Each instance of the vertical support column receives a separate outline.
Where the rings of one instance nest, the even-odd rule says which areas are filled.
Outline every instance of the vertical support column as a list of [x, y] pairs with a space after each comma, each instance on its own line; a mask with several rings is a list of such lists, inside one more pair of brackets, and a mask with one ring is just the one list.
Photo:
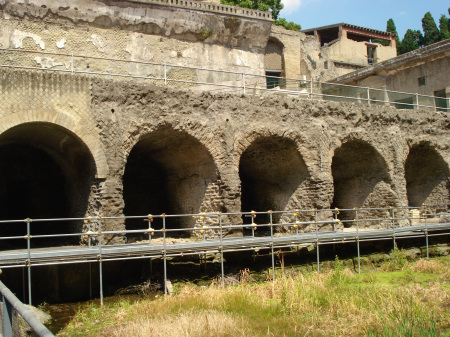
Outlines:
[[312, 99], [313, 97], [313, 81], [311, 76], [310, 83], [310, 93], [309, 98]]
[[27, 233], [26, 237], [27, 241], [27, 260], [28, 280], [28, 301], [29, 305], [32, 305], [32, 295], [31, 274], [31, 231], [30, 224], [32, 220], [28, 218], [26, 220], [25, 218], [27, 229]]
[[245, 97], [246, 93], [246, 84], [245, 73], [242, 73], [242, 80], [243, 94]]
[[166, 248], [166, 214], [164, 213], [160, 216], [162, 216], [163, 224], [163, 264], [164, 284], [164, 294], [167, 295], [167, 267]]
[[371, 105], [370, 100], [370, 91], [369, 87], [366, 88], [367, 98], [367, 104], [370, 105]]
[[392, 236], [393, 240], [393, 246], [394, 250], [396, 248], [395, 231], [395, 222], [394, 213], [394, 209], [391, 205], [390, 207], [391, 211], [392, 227], [393, 232]]
[[13, 335], [12, 320], [12, 307], [10, 302], [3, 296], [2, 295], [3, 311], [2, 323], [3, 331], [3, 336], [6, 337], [12, 337]]
[[273, 282], [275, 279], [275, 265], [274, 256], [273, 237], [273, 219], [272, 212], [270, 209], [268, 212], [269, 214], [270, 222], [269, 226], [270, 225], [271, 243], [271, 249], [272, 267], [272, 272]]
[[425, 229], [426, 247], [426, 254], [428, 260], [429, 258], [429, 243], [428, 236], [427, 219], [427, 208], [425, 203], [424, 202], [422, 206], [423, 208], [423, 212], [425, 219]]
[[220, 239], [220, 247], [221, 265], [221, 278], [222, 288], [224, 285], [224, 265], [223, 246], [223, 233], [222, 220], [222, 216], [220, 212], [219, 211], [219, 216], [218, 214], [219, 220]]
[[167, 67], [165, 62], [163, 66], [164, 68], [164, 84], [166, 87], [167, 83]]
[[102, 223], [100, 215], [98, 218], [97, 216], [98, 230], [99, 254], [98, 258], [99, 262], [99, 276], [100, 296], [100, 304], [103, 305], [103, 274], [102, 255]]
[[315, 221], [316, 239], [316, 249], [317, 267], [317, 271], [320, 272], [320, 266], [319, 249], [318, 231], [318, 212], [316, 207], [314, 210]]
[[[90, 216], [89, 218], [84, 220], [86, 222], [84, 223], [88, 225], [87, 231], [88, 235], [88, 247], [91, 248], [92, 244], [92, 236], [90, 235], [91, 233], [91, 221]], [[92, 299], [92, 266], [91, 262], [88, 263], [89, 271], [89, 299]]]
[[415, 106], [418, 111], [419, 108], [419, 102], [418, 95], [416, 92], [415, 97], [416, 102]]
[[356, 207], [354, 208], [355, 212], [355, 218], [357, 233], [356, 239], [357, 247], [358, 266], [358, 273], [362, 272], [361, 271], [360, 264], [360, 249], [359, 234], [359, 230], [358, 213], [358, 208]]

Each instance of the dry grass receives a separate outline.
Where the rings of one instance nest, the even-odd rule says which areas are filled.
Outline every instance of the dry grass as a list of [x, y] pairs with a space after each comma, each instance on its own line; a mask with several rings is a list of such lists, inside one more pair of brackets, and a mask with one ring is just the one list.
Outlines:
[[183, 313], [167, 317], [153, 317], [143, 318], [125, 324], [112, 327], [103, 332], [100, 332], [99, 336], [106, 336], [117, 337], [128, 336], [143, 337], [151, 336], [155, 337], [176, 336], [194, 337], [201, 336], [209, 337], [218, 336], [245, 336], [251, 333], [247, 327], [243, 319], [229, 313], [220, 312], [212, 310], [197, 311], [191, 310]]
[[[80, 312], [69, 327], [60, 336], [256, 336], [406, 336], [445, 336], [449, 333], [450, 319], [449, 313], [450, 293], [448, 287], [449, 259], [441, 261], [420, 260], [405, 267], [403, 271], [375, 273], [358, 275], [347, 269], [336, 260], [335, 269], [324, 273], [287, 272], [272, 282], [258, 283], [248, 283], [237, 286], [221, 288], [218, 284], [203, 289], [188, 283], [181, 287], [176, 295], [155, 300], [143, 300], [133, 304], [122, 302], [113, 306], [100, 308], [92, 307]], [[388, 282], [380, 282], [381, 276], [388, 277]], [[101, 321], [95, 325], [91, 321]]]

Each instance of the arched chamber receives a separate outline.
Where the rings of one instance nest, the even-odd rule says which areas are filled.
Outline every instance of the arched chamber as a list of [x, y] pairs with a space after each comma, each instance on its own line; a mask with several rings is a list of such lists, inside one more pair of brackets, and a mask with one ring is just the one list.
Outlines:
[[[0, 135], [0, 204], [0, 220], [72, 218], [86, 216], [92, 186], [95, 182], [95, 174], [96, 170], [94, 160], [88, 148], [78, 137], [68, 130], [54, 124], [37, 122], [31, 122], [18, 125], [7, 130]], [[31, 221], [31, 235], [64, 234], [81, 232], [83, 224], [81, 220], [72, 221]], [[80, 242], [80, 237], [58, 237], [49, 239], [40, 239], [36, 238], [32, 240], [33, 246], [43, 246], [76, 243]], [[17, 223], [1, 223], [1, 237], [22, 235], [26, 234], [26, 222]], [[25, 240], [1, 240], [0, 245], [4, 248], [14, 248], [26, 246]]]

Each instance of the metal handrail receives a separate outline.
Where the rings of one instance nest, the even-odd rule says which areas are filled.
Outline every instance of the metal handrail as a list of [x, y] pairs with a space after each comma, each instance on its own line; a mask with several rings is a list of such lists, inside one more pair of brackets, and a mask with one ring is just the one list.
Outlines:
[[[269, 77], [275, 77], [241, 72], [175, 65], [171, 64], [108, 58], [80, 55], [15, 49], [7, 48], [0, 48], [0, 52], [22, 53], [46, 55], [50, 55], [70, 58], [70, 69], [60, 69], [40, 67], [25, 66], [10, 64], [0, 64], [0, 67], [33, 70], [40, 70], [69, 73], [76, 73], [90, 75], [120, 77], [164, 81], [164, 85], [175, 83], [182, 83], [212, 86], [239, 90], [246, 94], [251, 90], [275, 93], [283, 93], [297, 95], [306, 95], [310, 98], [319, 96], [342, 99], [350, 99], [359, 102], [367, 102], [370, 106], [371, 102], [383, 103], [391, 105], [411, 106], [416, 109], [423, 108], [430, 108], [438, 110], [450, 111], [450, 98], [446, 98], [399, 91], [348, 85], [302, 79], [298, 79], [281, 77], [276, 77], [285, 81], [293, 81], [299, 85], [303, 84], [307, 85], [299, 90], [290, 90], [282, 89], [278, 90], [259, 87], [250, 86], [246, 83], [252, 78], [259, 78], [264, 80]], [[114, 62], [118, 62], [142, 65], [164, 67], [164, 71], [161, 77], [151, 76], [145, 76], [126, 74], [120, 74], [112, 72], [96, 72], [74, 69], [74, 59], [77, 58]], [[188, 69], [234, 75], [239, 75], [241, 79], [230, 80], [226, 82], [233, 82], [236, 84], [216, 83], [212, 83], [195, 80], [190, 80], [171, 78], [167, 77], [167, 68], [177, 68]], [[362, 89], [367, 97], [360, 97], [340, 95], [333, 95], [325, 92], [321, 89], [320, 93], [314, 92], [314, 85], [327, 86], [331, 89], [348, 88]], [[370, 98], [370, 92], [380, 92], [404, 95], [410, 95], [404, 98], [413, 98], [416, 103], [412, 103], [393, 101], [388, 101]], [[422, 104], [419, 104], [419, 97], [428, 99], [436, 103], [436, 99], [445, 100], [447, 107], [441, 107]]]
[[26, 321], [36, 334], [40, 337], [50, 337], [54, 336], [36, 317], [0, 280], [0, 293], [2, 297], [3, 308], [2, 312], [2, 316], [3, 337], [11, 337], [14, 335], [13, 332], [12, 318], [13, 309]]
[[[450, 204], [424, 204], [420, 207], [396, 207], [332, 209], [315, 209], [255, 212], [257, 211], [224, 213], [216, 212], [188, 214], [167, 214], [135, 216], [97, 216], [93, 217], [48, 219], [2, 220], [0, 224], [4, 226], [8, 223], [26, 222], [28, 232], [23, 236], [9, 237], [9, 239], [24, 239], [28, 242], [26, 251], [2, 252], [2, 268], [14, 268], [26, 266], [28, 273], [28, 298], [30, 305], [32, 300], [31, 283], [31, 267], [80, 263], [88, 263], [91, 271], [91, 264], [98, 263], [99, 269], [100, 303], [103, 303], [103, 293], [102, 268], [104, 262], [159, 258], [164, 260], [164, 288], [166, 292], [167, 270], [167, 258], [174, 256], [202, 255], [208, 253], [219, 253], [221, 258], [222, 282], [224, 278], [223, 254], [229, 252], [269, 249], [272, 256], [272, 273], [275, 277], [274, 249], [314, 245], [317, 252], [317, 267], [319, 271], [319, 245], [355, 242], [358, 250], [358, 271], [360, 271], [360, 260], [359, 243], [366, 241], [393, 240], [394, 248], [398, 239], [413, 238], [425, 238], [428, 258], [428, 237], [450, 235], [450, 222], [428, 223], [427, 220], [430, 215], [449, 215]], [[31, 236], [31, 225], [48, 221], [72, 221], [83, 220], [89, 227], [82, 233], [41, 235]], [[87, 238], [89, 245], [75, 248], [63, 247], [47, 251], [40, 249], [34, 253], [31, 248], [31, 240], [48, 237], [67, 237], [78, 236]], [[117, 220], [140, 219], [148, 221], [147, 228], [134, 230], [102, 230], [107, 220]], [[105, 235], [125, 235], [130, 233], [140, 233], [148, 235], [148, 242], [144, 241], [134, 244], [123, 244], [109, 245], [101, 242]], [[195, 227], [170, 229], [166, 227], [166, 218], [193, 217], [200, 221]], [[178, 233], [184, 231], [200, 234], [199, 241], [168, 243], [166, 240], [171, 233]], [[251, 223], [223, 226], [223, 218], [230, 215], [250, 216]], [[231, 229], [251, 229], [251, 236], [225, 238], [226, 230]], [[386, 229], [382, 229], [363, 231], [360, 227], [361, 222], [386, 222]], [[339, 222], [357, 226], [351, 231], [338, 232], [336, 228]], [[341, 211], [354, 212], [355, 219], [339, 219], [338, 215]], [[255, 237], [255, 230], [262, 227], [270, 229], [270, 235]], [[257, 223], [252, 220], [259, 215], [267, 215], [270, 219], [268, 223]], [[152, 219], [162, 219], [162, 229], [151, 229]], [[309, 225], [314, 227], [311, 232], [299, 233], [299, 225]], [[156, 232], [164, 239], [162, 243], [152, 243], [152, 236]], [[289, 227], [289, 232], [279, 235], [273, 230], [278, 227]], [[421, 210], [422, 214], [406, 216], [404, 212], [413, 209]], [[289, 216], [276, 224], [273, 219], [274, 214]], [[374, 217], [370, 211], [380, 211], [387, 212], [385, 217]], [[328, 212], [329, 219], [319, 220], [320, 212]], [[411, 220], [408, 226], [400, 226], [399, 220]], [[300, 213], [309, 214], [309, 220], [299, 218]], [[321, 224], [330, 224], [332, 229], [322, 230]], [[206, 237], [207, 230], [215, 232], [213, 238]], [[214, 223], [204, 225], [207, 218], [214, 219]], [[435, 208], [436, 214], [429, 213]], [[413, 225], [412, 220], [420, 222]], [[92, 286], [90, 281], [90, 294]], [[367, 218], [362, 217], [365, 213]]]

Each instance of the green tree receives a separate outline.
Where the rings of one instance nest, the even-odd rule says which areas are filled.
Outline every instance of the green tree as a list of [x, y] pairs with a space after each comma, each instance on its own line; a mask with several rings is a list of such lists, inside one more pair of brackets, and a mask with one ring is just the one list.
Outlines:
[[418, 30], [414, 30], [408, 29], [404, 36], [404, 37], [401, 43], [400, 42], [399, 55], [403, 54], [414, 50], [420, 48], [418, 47], [422, 47], [423, 39], [422, 33]]
[[422, 26], [424, 34], [424, 45], [429, 45], [431, 44], [439, 41], [439, 31], [435, 22], [435, 21], [430, 12], [427, 12], [422, 20]]
[[[397, 33], [395, 24], [392, 18], [387, 21], [386, 31], [391, 33], [394, 34], [395, 40], [396, 41], [397, 53], [398, 55], [399, 51], [400, 41], [398, 37], [398, 33]], [[387, 46], [389, 45], [389, 41], [378, 39], [374, 39], [373, 42], [379, 43], [385, 46]]]
[[440, 21], [439, 19], [440, 39], [441, 41], [446, 39], [450, 38], [449, 26], [449, 22], [448, 18], [445, 15], [441, 15]]
[[387, 26], [386, 31], [392, 33], [394, 36], [396, 43], [397, 50], [397, 54], [399, 54], [400, 41], [398, 35], [394, 21], [391, 17], [387, 22]]
[[275, 25], [279, 25], [289, 30], [298, 31], [302, 30], [301, 29], [301, 25], [299, 24], [297, 24], [291, 21], [289, 22], [284, 18], [278, 18], [274, 23]]
[[263, 11], [271, 11], [274, 20], [277, 20], [280, 12], [283, 7], [281, 0], [221, 0], [221, 3], [227, 5], [242, 7], [251, 9], [255, 9]]

